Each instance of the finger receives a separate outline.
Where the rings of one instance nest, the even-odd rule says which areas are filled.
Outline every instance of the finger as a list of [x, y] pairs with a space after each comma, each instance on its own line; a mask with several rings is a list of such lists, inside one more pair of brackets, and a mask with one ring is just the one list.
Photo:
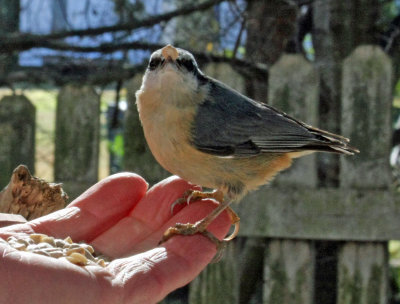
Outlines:
[[66, 208], [37, 219], [27, 223], [27, 227], [21, 226], [21, 224], [19, 229], [26, 231], [30, 229], [38, 233], [43, 233], [57, 237], [63, 238], [69, 236], [75, 241], [88, 241], [88, 242], [114, 225], [131, 211], [145, 194], [147, 189], [147, 183], [140, 176], [129, 173], [121, 173], [109, 177], [94, 185], [79, 197]]
[[92, 245], [105, 254], [114, 257], [119, 257], [131, 253], [134, 246], [148, 236], [158, 229], [173, 216], [170, 210], [171, 204], [183, 195], [183, 193], [189, 189], [198, 189], [200, 188], [192, 185], [180, 178], [173, 176], [162, 181], [150, 189], [144, 197], [131, 212], [128, 216], [124, 218], [113, 227], [92, 241]]
[[[213, 211], [218, 205], [217, 203], [211, 200], [207, 199], [202, 201], [191, 204], [185, 208], [177, 214], [162, 225], [151, 234], [133, 246], [129, 254], [145, 251], [158, 245], [163, 235], [169, 227], [173, 227], [177, 223], [195, 223], [203, 219]], [[221, 240], [226, 234], [225, 230], [221, 228], [221, 221], [217, 218], [208, 226], [207, 230], [211, 232], [212, 230], [216, 230], [217, 234], [215, 236]], [[219, 216], [224, 217], [228, 216], [226, 211]], [[175, 237], [173, 237], [168, 241], [174, 242]], [[222, 220], [222, 225], [226, 224]]]
[[[162, 225], [174, 215], [171, 212], [171, 204], [183, 197], [184, 193], [188, 190], [201, 190], [201, 188], [188, 182], [177, 176], [172, 176], [165, 179], [150, 189], [146, 196], [130, 214], [133, 217], [145, 222], [150, 223], [155, 227]], [[178, 205], [174, 212], [175, 214], [180, 210]]]
[[[158, 247], [138, 255], [123, 259], [118, 259], [111, 263], [109, 267], [113, 271], [117, 282], [122, 280], [125, 284], [123, 289], [126, 294], [123, 296], [129, 301], [141, 303], [154, 303], [160, 301], [169, 293], [177, 288], [185, 285], [194, 279], [206, 266], [211, 260], [216, 252], [215, 244], [212, 243], [202, 235], [196, 235], [192, 236], [178, 236], [173, 238], [166, 242], [164, 246]], [[220, 238], [228, 232], [230, 225], [230, 219], [225, 211], [209, 227], [210, 231]]]

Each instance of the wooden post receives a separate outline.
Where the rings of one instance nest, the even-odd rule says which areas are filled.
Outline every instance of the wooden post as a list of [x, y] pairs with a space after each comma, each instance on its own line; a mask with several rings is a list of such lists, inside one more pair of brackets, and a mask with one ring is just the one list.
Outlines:
[[391, 129], [392, 83], [392, 66], [390, 58], [378, 46], [360, 46], [343, 62], [342, 101], [342, 123], [343, 135], [351, 139], [351, 144], [360, 149], [360, 154], [353, 157], [341, 157], [341, 163], [340, 186], [345, 187], [386, 189], [391, 182], [391, 177], [389, 163], [389, 156], [391, 144]]
[[[269, 77], [269, 95], [268, 99], [271, 105], [313, 126], [317, 126], [318, 122], [318, 75], [316, 71], [310, 63], [306, 61], [302, 55], [286, 54], [280, 58], [278, 62], [271, 67]], [[284, 183], [290, 186], [303, 187], [315, 187], [317, 182], [316, 155], [314, 154], [294, 160], [292, 167], [278, 175], [275, 181], [280, 184]]]
[[144, 177], [150, 184], [154, 184], [171, 174], [162, 168], [157, 162], [153, 156], [146, 142], [141, 124], [139, 119], [139, 115], [137, 110], [135, 93], [140, 87], [143, 75], [137, 75], [132, 79], [131, 79], [127, 86], [127, 96], [128, 108], [125, 114], [124, 125], [124, 156], [123, 165], [125, 170], [134, 172]]
[[338, 270], [338, 295], [337, 304], [386, 304], [388, 299], [388, 269], [387, 265], [388, 255], [386, 242], [380, 243], [364, 243], [348, 242], [340, 249], [338, 257], [339, 261]]
[[227, 304], [225, 303], [233, 304], [238, 303], [239, 292], [238, 283], [238, 260], [236, 260], [237, 254], [234, 246], [228, 246], [224, 253], [223, 259], [217, 263], [209, 265], [190, 285], [189, 299], [189, 303], [194, 304], [207, 304], [211, 303], [216, 304]]
[[99, 135], [100, 96], [89, 86], [66, 85], [60, 91], [57, 99], [55, 151], [55, 178], [56, 182], [62, 182], [66, 191], [71, 199], [75, 198], [98, 180]]
[[0, 101], [0, 189], [6, 186], [15, 167], [21, 164], [25, 164], [34, 173], [35, 143], [35, 108], [29, 100], [23, 95], [4, 96]]
[[[387, 189], [390, 182], [389, 154], [391, 135], [391, 131], [392, 69], [391, 60], [379, 47], [366, 45], [358, 47], [343, 63], [342, 92], [342, 129], [344, 135], [351, 138], [353, 145], [360, 149], [360, 154], [353, 157], [342, 157], [341, 162], [340, 184], [343, 189], [351, 188]], [[339, 251], [338, 264], [338, 304], [357, 303], [373, 303], [382, 304], [387, 303], [387, 291], [388, 287], [387, 266], [388, 262], [387, 251], [387, 242], [373, 242], [357, 243], [349, 242], [344, 244]]]
[[[295, 303], [307, 303], [311, 304], [313, 300], [314, 268], [315, 253], [313, 244], [306, 240], [297, 240], [272, 238], [267, 243], [264, 261], [264, 288], [263, 303], [271, 304], [276, 303], [290, 304]], [[269, 81], [269, 94], [268, 99], [270, 104], [312, 125], [317, 125], [318, 93], [318, 76], [312, 65], [300, 55], [293, 55], [285, 54], [270, 68]], [[291, 168], [277, 176], [274, 185], [289, 187], [300, 187], [315, 188], [317, 184], [317, 171], [315, 154], [295, 160]], [[270, 197], [265, 197], [265, 205]]]
[[265, 287], [264, 290], [264, 299], [263, 303], [300, 304], [313, 303], [314, 267], [314, 248], [311, 242], [290, 240], [280, 240], [276, 239], [268, 243], [266, 250], [266, 260], [264, 276]]

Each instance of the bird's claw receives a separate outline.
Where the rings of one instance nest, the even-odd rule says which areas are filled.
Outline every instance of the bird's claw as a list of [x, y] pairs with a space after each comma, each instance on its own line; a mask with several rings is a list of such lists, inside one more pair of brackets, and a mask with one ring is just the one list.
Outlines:
[[[236, 237], [238, 233], [240, 225], [240, 218], [228, 205], [224, 200], [224, 196], [221, 191], [207, 192], [203, 192], [196, 190], [187, 190], [181, 198], [177, 199], [171, 206], [171, 214], [177, 205], [186, 204], [203, 199], [213, 199], [219, 203], [219, 205], [213, 212], [203, 219], [193, 224], [189, 223], [184, 224], [178, 223], [174, 226], [169, 228], [164, 234], [159, 244], [164, 243], [172, 237], [176, 235], [188, 235], [201, 234], [206, 237], [216, 245], [217, 249], [217, 253], [212, 262], [216, 262], [221, 259], [223, 250], [226, 246], [228, 241], [230, 241]], [[227, 211], [230, 217], [231, 223], [234, 227], [234, 231], [227, 237], [222, 240], [220, 240], [207, 230], [207, 227], [219, 213], [224, 210]]]
[[224, 249], [225, 249], [229, 240], [227, 239], [220, 240], [216, 237], [210, 232], [206, 230], [204, 226], [202, 220], [194, 224], [188, 223], [184, 224], [182, 223], [178, 223], [174, 226], [169, 228], [164, 234], [159, 244], [159, 245], [165, 242], [174, 236], [179, 235], [185, 235], [185, 236], [197, 234], [201, 234], [207, 238], [216, 245], [217, 250], [216, 254], [211, 262], [214, 263], [218, 262], [222, 258]]
[[179, 198], [172, 203], [170, 209], [171, 214], [173, 214], [174, 209], [177, 205], [181, 205], [184, 204], [189, 205], [191, 201], [195, 201], [197, 199], [194, 199], [194, 194], [195, 190], [187, 190], [183, 195], [181, 198]]
[[196, 190], [188, 190], [187, 189], [181, 198], [179, 198], [172, 203], [170, 210], [171, 214], [173, 214], [174, 209], [177, 205], [181, 205], [184, 204], [188, 205], [192, 202], [198, 201], [204, 199], [213, 199], [219, 203], [222, 203], [224, 199], [223, 197], [223, 193], [221, 191], [205, 192], [200, 191]]

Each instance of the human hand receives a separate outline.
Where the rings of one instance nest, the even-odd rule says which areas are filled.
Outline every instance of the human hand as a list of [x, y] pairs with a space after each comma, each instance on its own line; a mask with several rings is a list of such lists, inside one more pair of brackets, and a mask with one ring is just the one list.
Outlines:
[[[193, 280], [212, 259], [216, 252], [215, 245], [202, 235], [186, 236], [175, 236], [158, 247], [158, 243], [166, 229], [178, 222], [194, 222], [205, 217], [216, 206], [213, 201], [207, 200], [184, 207], [176, 206], [173, 216], [170, 211], [171, 204], [187, 190], [195, 187], [176, 177], [171, 177], [154, 186], [148, 192], [146, 182], [140, 177], [134, 174], [123, 173], [111, 176], [93, 186], [73, 202], [66, 208], [29, 222], [0, 229], [0, 238], [6, 239], [10, 236], [21, 234], [42, 233], [59, 238], [71, 237], [74, 242], [84, 242], [90, 244], [103, 254], [114, 260], [106, 267], [94, 266], [81, 267], [68, 262], [27, 252], [18, 251], [0, 241], [0, 303], [152, 303], [162, 300], [167, 294]], [[207, 228], [219, 238], [223, 238], [229, 230], [230, 224], [229, 217], [225, 211]]]

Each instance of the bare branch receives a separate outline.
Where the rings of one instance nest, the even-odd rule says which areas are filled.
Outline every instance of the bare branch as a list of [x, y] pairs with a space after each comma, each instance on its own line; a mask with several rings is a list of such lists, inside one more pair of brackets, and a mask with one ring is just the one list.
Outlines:
[[[50, 83], [59, 85], [71, 82], [89, 83], [99, 85], [106, 85], [116, 81], [122, 81], [127, 80], [139, 73], [143, 73], [146, 67], [146, 63], [129, 67], [123, 67], [119, 62], [93, 62], [89, 60], [85, 62], [81, 60], [75, 62], [66, 60], [61, 60], [64, 64], [50, 64], [43, 67], [21, 67], [0, 78], [0, 84], [6, 85], [11, 87], [13, 84], [27, 82], [33, 84], [37, 84]], [[210, 62], [221, 63], [228, 63], [238, 71], [246, 75], [255, 73], [263, 75], [267, 75], [267, 69], [264, 65], [258, 64], [254, 64], [244, 60], [211, 54], [194, 52], [193, 53], [200, 65], [203, 65]]]
[[232, 0], [209, 0], [203, 2], [185, 6], [170, 12], [153, 16], [151, 16], [141, 20], [133, 20], [129, 22], [111, 26], [107, 26], [78, 30], [64, 31], [45, 35], [27, 34], [16, 33], [0, 35], [0, 53], [8, 53], [25, 50], [35, 47], [52, 47], [51, 41], [73, 36], [96, 36], [108, 32], [129, 31], [144, 27], [150, 27], [161, 22], [166, 22], [177, 16], [187, 15], [197, 11], [204, 11], [222, 2], [229, 1]]

